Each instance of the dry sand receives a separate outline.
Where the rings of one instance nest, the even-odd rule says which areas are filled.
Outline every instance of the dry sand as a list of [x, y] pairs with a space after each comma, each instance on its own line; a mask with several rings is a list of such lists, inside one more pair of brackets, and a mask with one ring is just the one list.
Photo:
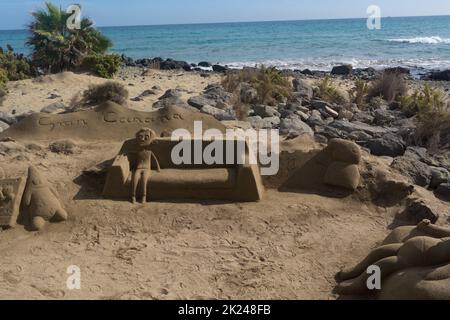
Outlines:
[[[386, 210], [352, 196], [341, 199], [301, 193], [284, 193], [269, 189], [265, 199], [258, 203], [195, 203], [157, 202], [144, 205], [133, 205], [127, 202], [105, 200], [101, 198], [101, 181], [97, 176], [81, 176], [82, 171], [114, 157], [121, 147], [121, 143], [101, 143], [87, 144], [80, 142], [75, 154], [70, 155], [56, 154], [49, 151], [48, 144], [10, 145], [10, 149], [0, 151], [0, 165], [10, 177], [24, 176], [29, 165], [34, 164], [55, 185], [70, 216], [66, 223], [48, 225], [42, 232], [30, 233], [20, 226], [14, 229], [0, 232], [0, 298], [5, 299], [211, 299], [335, 299], [332, 290], [335, 285], [334, 274], [345, 265], [356, 262], [387, 235], [393, 217]], [[9, 84], [10, 93], [1, 111], [22, 113], [31, 110], [37, 111], [55, 101], [69, 102], [73, 95], [91, 84], [106, 81], [95, 77], [66, 73], [45, 77], [39, 81], [27, 80]], [[164, 90], [181, 86], [190, 91], [186, 95], [198, 94], [207, 84], [220, 81], [217, 74], [205, 79], [193, 73], [153, 71], [148, 77], [129, 77], [121, 82], [127, 84], [131, 98], [157, 84]], [[71, 264], [81, 267], [81, 290], [66, 289], [67, 269]], [[140, 102], [130, 102], [130, 107], [140, 110], [149, 110], [158, 96], [151, 96]], [[48, 99], [49, 94], [57, 92], [61, 97], [54, 100]]]

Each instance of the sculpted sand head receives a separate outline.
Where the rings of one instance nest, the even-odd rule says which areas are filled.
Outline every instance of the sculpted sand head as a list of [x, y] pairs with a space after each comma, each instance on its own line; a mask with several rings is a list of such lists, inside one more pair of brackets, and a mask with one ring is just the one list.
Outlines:
[[157, 136], [155, 132], [152, 129], [148, 128], [143, 128], [137, 132], [136, 135], [136, 140], [139, 146], [141, 147], [145, 147], [150, 145]]

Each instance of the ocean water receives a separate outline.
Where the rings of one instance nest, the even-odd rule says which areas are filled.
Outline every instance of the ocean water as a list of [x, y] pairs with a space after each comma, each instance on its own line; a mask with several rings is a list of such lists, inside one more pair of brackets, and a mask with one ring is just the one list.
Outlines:
[[[450, 16], [429, 17], [383, 18], [381, 30], [368, 30], [365, 19], [324, 20], [269, 22], [203, 24], [123, 27], [104, 27], [99, 29], [112, 39], [114, 46], [110, 51], [136, 58], [148, 58], [155, 57], [172, 58], [195, 63], [202, 61], [225, 64], [234, 67], [251, 66], [262, 63], [283, 68], [299, 69], [330, 70], [334, 65], [349, 63], [358, 68], [369, 67], [382, 68], [390, 66], [405, 66], [417, 71], [435, 69], [450, 69]], [[24, 29], [15, 31], [0, 31], [0, 47], [10, 43], [18, 52], [29, 53], [25, 45], [27, 33]]]

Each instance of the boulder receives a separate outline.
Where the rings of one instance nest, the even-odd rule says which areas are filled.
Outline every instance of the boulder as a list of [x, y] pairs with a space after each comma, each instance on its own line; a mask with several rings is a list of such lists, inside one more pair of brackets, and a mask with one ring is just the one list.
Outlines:
[[438, 81], [450, 81], [450, 70], [445, 70], [443, 71], [435, 72], [429, 75], [428, 78], [429, 80]]
[[378, 135], [382, 135], [388, 133], [388, 130], [381, 127], [367, 125], [367, 124], [356, 121], [350, 122], [343, 120], [337, 120], [330, 124], [331, 128], [332, 127], [345, 132], [350, 133], [354, 132], [355, 131], [362, 131], [373, 136]]
[[18, 122], [17, 118], [13, 115], [8, 114], [4, 112], [0, 112], [0, 121], [1, 121], [9, 125], [12, 125]]
[[386, 134], [379, 138], [371, 139], [363, 145], [370, 150], [372, 155], [379, 156], [386, 156], [395, 157], [404, 155], [406, 148], [405, 144], [402, 138], [397, 136], [393, 134]]
[[0, 132], [1, 132], [9, 128], [9, 124], [6, 123], [1, 120], [0, 121]]
[[253, 107], [254, 113], [255, 115], [260, 116], [263, 118], [272, 117], [279, 117], [282, 115], [273, 107], [262, 105], [256, 105]]
[[213, 65], [212, 68], [214, 72], [218, 72], [223, 73], [227, 71], [229, 69], [225, 66], [217, 65]]
[[297, 117], [291, 117], [289, 118], [285, 118], [281, 120], [280, 127], [280, 132], [282, 135], [286, 135], [292, 133], [299, 134], [297, 135], [306, 134], [312, 136], [314, 136], [314, 131], [304, 122], [299, 118]]
[[46, 113], [53, 114], [65, 112], [68, 108], [64, 103], [60, 102], [55, 102], [57, 103], [53, 103], [41, 109], [40, 113]]
[[436, 191], [435, 191], [438, 196], [447, 201], [450, 201], [450, 183], [442, 183], [444, 184], [440, 184]]
[[358, 112], [355, 112], [352, 119], [350, 120], [356, 121], [370, 125], [374, 123], [375, 119], [375, 117], [368, 111], [362, 111]]
[[331, 72], [332, 75], [348, 75], [352, 74], [353, 69], [352, 65], [348, 65], [348, 64], [346, 65], [337, 66], [333, 67], [333, 68]]
[[429, 186], [431, 182], [432, 174], [429, 166], [418, 160], [410, 157], [403, 156], [395, 158], [391, 166], [391, 167], [399, 172], [405, 176], [408, 177], [411, 182], [415, 184], [420, 186], [425, 187]]
[[206, 68], [212, 67], [212, 64], [210, 62], [202, 61], [203, 62], [199, 62], [198, 65], [198, 66]]
[[450, 173], [447, 169], [439, 167], [430, 166], [430, 168], [432, 176], [430, 186], [432, 189], [436, 189], [439, 185], [450, 182]]
[[350, 121], [353, 119], [354, 115], [351, 111], [343, 109], [339, 112], [338, 117], [339, 120], [345, 120], [343, 119]]
[[203, 113], [208, 114], [220, 121], [225, 121], [236, 120], [236, 115], [230, 110], [226, 111], [212, 106], [206, 105], [199, 110]]
[[211, 106], [216, 104], [215, 101], [213, 101], [202, 95], [201, 96], [197, 96], [189, 98], [187, 102], [188, 102], [189, 105], [199, 109], [203, 108], [205, 106]]

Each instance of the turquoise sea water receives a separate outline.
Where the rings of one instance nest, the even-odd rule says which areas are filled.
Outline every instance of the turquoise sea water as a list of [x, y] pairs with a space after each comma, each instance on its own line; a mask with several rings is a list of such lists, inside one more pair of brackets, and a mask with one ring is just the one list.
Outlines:
[[[201, 61], [226, 64], [237, 67], [259, 63], [286, 68], [301, 69], [329, 70], [332, 66], [343, 63], [350, 63], [356, 67], [371, 67], [380, 68], [388, 66], [404, 66], [416, 69], [450, 69], [450, 16], [430, 17], [383, 18], [381, 30], [368, 30], [365, 19], [268, 22], [207, 24], [125, 27], [109, 27], [99, 28], [114, 41], [113, 52], [125, 54], [134, 58], [149, 58], [159, 56], [165, 58], [172, 58], [195, 63]], [[28, 33], [22, 29], [17, 31], [0, 31], [0, 47], [10, 43], [19, 52], [29, 53], [24, 43]]]

